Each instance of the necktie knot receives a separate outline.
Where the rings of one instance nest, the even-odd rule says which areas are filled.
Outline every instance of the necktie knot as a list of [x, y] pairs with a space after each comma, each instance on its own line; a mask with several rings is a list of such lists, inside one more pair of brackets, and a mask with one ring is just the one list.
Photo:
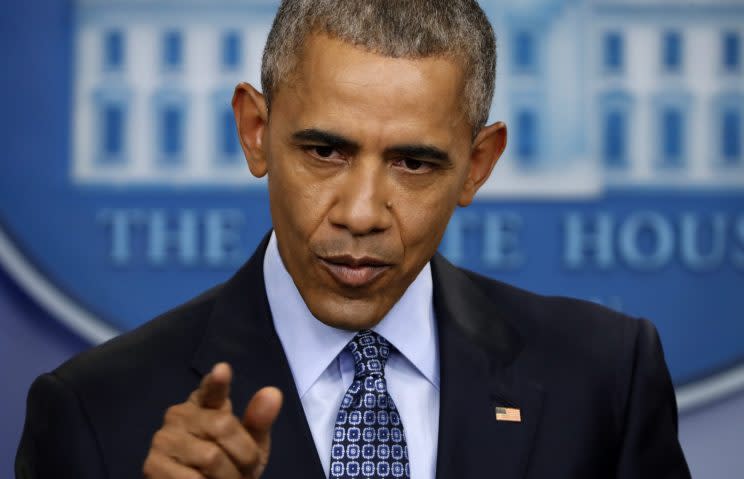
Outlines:
[[383, 377], [385, 364], [390, 354], [391, 346], [389, 342], [376, 332], [369, 330], [362, 330], [348, 343], [347, 349], [352, 353], [355, 365], [355, 378], [368, 377]]

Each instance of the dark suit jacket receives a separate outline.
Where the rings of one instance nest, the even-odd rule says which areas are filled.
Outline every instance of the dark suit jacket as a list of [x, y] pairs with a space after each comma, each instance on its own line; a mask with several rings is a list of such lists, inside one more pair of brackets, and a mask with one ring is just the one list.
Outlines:
[[[432, 261], [435, 306], [440, 342], [441, 384], [437, 478], [590, 478], [594, 479], [689, 478], [689, 473], [678, 441], [675, 397], [657, 333], [649, 321], [632, 319], [590, 303], [564, 298], [542, 297], [455, 267], [438, 255]], [[16, 476], [34, 478], [139, 478], [153, 433], [161, 426], [165, 408], [183, 401], [218, 360], [232, 363], [235, 373], [231, 399], [240, 412], [254, 392], [266, 385], [277, 385], [285, 394], [285, 403], [273, 430], [273, 447], [264, 478], [325, 477], [283, 350], [274, 329], [263, 282], [262, 261], [267, 240], [232, 279], [131, 332], [81, 354], [33, 383], [28, 398], [26, 423], [16, 459]], [[521, 409], [521, 423], [495, 421], [495, 405]]]

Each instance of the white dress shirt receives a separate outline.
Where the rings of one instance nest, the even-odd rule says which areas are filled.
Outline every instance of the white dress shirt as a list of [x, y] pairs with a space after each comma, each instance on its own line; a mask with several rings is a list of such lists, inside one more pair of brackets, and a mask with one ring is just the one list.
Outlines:
[[[275, 234], [273, 232], [264, 259], [264, 279], [274, 325], [285, 352], [326, 477], [329, 473], [332, 438], [336, 418], [343, 396], [353, 381], [354, 371], [353, 357], [345, 348], [356, 332], [330, 327], [316, 319], [308, 309], [283, 263], [278, 250]], [[386, 363], [385, 372], [389, 392], [400, 414], [407, 442], [412, 479], [435, 479], [439, 417], [439, 353], [432, 297], [433, 286], [430, 266], [428, 263], [393, 308], [373, 329], [396, 347]]]

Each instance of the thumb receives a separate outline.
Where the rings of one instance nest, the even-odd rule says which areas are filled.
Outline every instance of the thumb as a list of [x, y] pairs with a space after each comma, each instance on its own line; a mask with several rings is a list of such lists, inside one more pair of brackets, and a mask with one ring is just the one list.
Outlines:
[[277, 388], [273, 387], [264, 387], [257, 392], [249, 402], [245, 410], [242, 422], [244, 426], [256, 442], [258, 446], [263, 452], [267, 453], [270, 448], [270, 436], [271, 428], [279, 413], [283, 399], [281, 391]]

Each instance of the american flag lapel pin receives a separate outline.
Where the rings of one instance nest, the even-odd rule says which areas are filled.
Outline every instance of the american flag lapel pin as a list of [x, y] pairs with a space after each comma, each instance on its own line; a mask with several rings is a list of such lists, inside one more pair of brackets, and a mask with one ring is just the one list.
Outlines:
[[521, 410], [518, 408], [514, 408], [499, 406], [495, 406], [495, 418], [497, 421], [512, 422], [521, 422]]

